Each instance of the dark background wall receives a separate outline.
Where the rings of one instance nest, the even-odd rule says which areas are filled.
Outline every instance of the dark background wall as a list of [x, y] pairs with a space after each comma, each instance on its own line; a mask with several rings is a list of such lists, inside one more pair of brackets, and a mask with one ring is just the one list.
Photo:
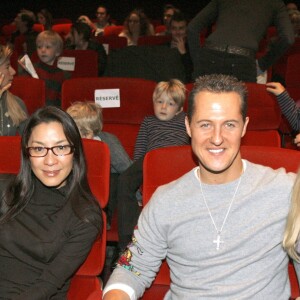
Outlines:
[[209, 0], [188, 1], [180, 0], [169, 1], [147, 0], [109, 0], [100, 1], [90, 0], [22, 0], [2, 0], [0, 6], [0, 16], [1, 20], [14, 18], [14, 17], [21, 8], [25, 8], [36, 12], [42, 8], [47, 8], [53, 15], [53, 16], [58, 18], [63, 17], [67, 17], [75, 20], [80, 14], [85, 14], [93, 18], [95, 17], [95, 11], [98, 4], [105, 3], [110, 9], [112, 18], [116, 19], [118, 22], [122, 23], [126, 15], [135, 7], [143, 7], [148, 17], [156, 19], [161, 17], [162, 13], [162, 8], [165, 3], [171, 3], [179, 8], [186, 13], [189, 18], [193, 17], [196, 13], [207, 4]]
[[[48, 8], [55, 18], [67, 17], [75, 21], [80, 14], [85, 14], [92, 18], [96, 17], [94, 15], [97, 5], [103, 2], [110, 8], [112, 18], [116, 19], [121, 24], [128, 13], [135, 7], [143, 7], [148, 16], [153, 19], [159, 19], [162, 14], [162, 8], [165, 3], [171, 3], [179, 8], [190, 18], [194, 17], [196, 13], [204, 7], [211, 0], [132, 0], [104, 0], [102, 1], [88, 0], [11, 0], [1, 0], [0, 5], [0, 22], [2, 23], [6, 20], [13, 19], [17, 12], [22, 8], [33, 10], [35, 12], [42, 8]], [[300, 0], [296, 0], [298, 6], [300, 9]], [[286, 3], [291, 1], [285, 1]]]

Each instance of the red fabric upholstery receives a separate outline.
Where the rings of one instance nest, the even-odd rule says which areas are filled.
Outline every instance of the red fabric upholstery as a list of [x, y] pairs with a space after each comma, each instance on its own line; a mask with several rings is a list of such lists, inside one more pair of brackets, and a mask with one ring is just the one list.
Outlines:
[[54, 24], [52, 27], [52, 30], [57, 32], [57, 33], [61, 35], [62, 39], [63, 38], [70, 32], [72, 25], [72, 23], [62, 23], [58, 24]]
[[171, 35], [163, 35], [159, 36], [153, 35], [151, 36], [142, 36], [138, 38], [138, 43], [137, 41], [138, 46], [145, 45], [162, 45], [167, 43], [171, 41]]
[[102, 287], [100, 283], [98, 278], [94, 277], [95, 278], [90, 278], [89, 276], [85, 276], [75, 275], [72, 279], [69, 291], [67, 296], [67, 300], [86, 300], [84, 299], [91, 300], [98, 300], [102, 299]]
[[290, 282], [291, 284], [291, 299], [295, 299], [300, 296], [299, 290], [299, 286], [296, 273], [294, 267], [292, 263], [289, 263], [288, 269]]
[[75, 69], [74, 71], [70, 71], [71, 75], [72, 78], [83, 77], [97, 77], [98, 75], [98, 54], [95, 50], [64, 50], [60, 57], [75, 57]]
[[159, 25], [155, 27], [155, 33], [160, 33], [166, 31], [166, 26], [164, 25]]
[[104, 30], [103, 35], [106, 36], [118, 36], [122, 31], [124, 27], [123, 25], [110, 25], [112, 26], [108, 26], [104, 28]]
[[[105, 143], [94, 140], [83, 139], [83, 145], [86, 157], [87, 163], [88, 180], [93, 193], [98, 200], [103, 209], [106, 205], [108, 200], [109, 190], [110, 160], [109, 148]], [[86, 299], [87, 297], [81, 295], [88, 295], [94, 291], [99, 289], [99, 282], [96, 276], [100, 274], [103, 268], [105, 260], [106, 240], [106, 220], [105, 215], [103, 212], [104, 226], [102, 237], [96, 240], [86, 260], [81, 267], [80, 267], [72, 281], [69, 291], [68, 299]], [[0, 173], [10, 173], [14, 174], [18, 173], [20, 162], [20, 136], [0, 136]]]
[[120, 140], [128, 154], [132, 157], [136, 137], [141, 123], [145, 116], [148, 115], [153, 114], [153, 107], [152, 96], [156, 83], [148, 80], [131, 78], [120, 78], [103, 77], [99, 78], [82, 78], [66, 80], [63, 84], [62, 89], [62, 106], [65, 110], [71, 103], [77, 101], [94, 101], [94, 91], [97, 89], [120, 89], [120, 98], [121, 106], [117, 108], [103, 108], [103, 114], [104, 126], [103, 130], [115, 134]]
[[39, 108], [43, 107], [45, 104], [45, 83], [43, 80], [30, 77], [20, 76], [16, 76], [13, 81], [12, 85], [10, 89], [11, 93], [17, 96], [23, 100], [25, 104], [30, 115]]
[[[197, 160], [193, 154], [190, 146], [174, 146], [153, 150], [147, 153], [144, 160], [143, 171], [143, 202], [144, 206], [148, 202], [156, 188], [161, 185], [172, 181], [178, 178], [190, 170], [197, 165]], [[300, 152], [294, 150], [275, 147], [247, 146], [242, 146], [241, 151], [242, 157], [250, 161], [272, 167], [273, 168], [285, 167], [287, 171], [297, 172], [300, 162]], [[151, 287], [146, 291], [144, 299], [163, 299], [163, 297], [156, 297], [156, 293], [164, 294], [168, 290], [170, 280], [167, 263], [163, 262], [161, 269]], [[294, 277], [292, 277], [291, 280], [293, 295], [299, 295], [299, 289]]]
[[101, 35], [103, 36], [98, 36], [94, 38], [101, 44], [108, 44], [109, 48], [109, 53], [111, 50], [123, 48], [127, 46], [127, 41], [126, 37], [121, 37], [113, 35], [109, 35], [105, 36]]
[[273, 74], [278, 75], [282, 78], [286, 80], [286, 76], [288, 59], [290, 56], [295, 54], [300, 53], [300, 38], [296, 36], [294, 44], [288, 49], [282, 57], [278, 59], [278, 60], [273, 66]]
[[299, 50], [297, 54], [290, 55], [287, 60], [286, 77], [285, 75], [286, 82], [286, 86], [287, 90], [292, 98], [296, 101], [300, 101], [300, 40], [299, 42]]

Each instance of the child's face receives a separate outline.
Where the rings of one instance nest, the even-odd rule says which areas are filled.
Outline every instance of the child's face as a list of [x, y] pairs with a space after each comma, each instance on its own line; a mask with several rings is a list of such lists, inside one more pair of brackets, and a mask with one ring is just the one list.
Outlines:
[[53, 64], [56, 58], [60, 54], [55, 45], [50, 41], [45, 40], [43, 41], [38, 41], [37, 44], [37, 52], [40, 60], [46, 64], [50, 65], [54, 65]]
[[157, 118], [162, 121], [168, 121], [170, 120], [176, 115], [182, 111], [182, 108], [179, 109], [179, 107], [177, 103], [165, 93], [163, 93], [160, 97], [155, 100], [154, 101], [154, 113]]

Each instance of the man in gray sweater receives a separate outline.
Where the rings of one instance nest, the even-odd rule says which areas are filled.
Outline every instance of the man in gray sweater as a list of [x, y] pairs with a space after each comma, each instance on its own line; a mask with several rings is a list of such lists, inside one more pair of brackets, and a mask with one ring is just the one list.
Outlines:
[[104, 291], [104, 299], [136, 299], [142, 296], [145, 289], [150, 286], [158, 271], [162, 260], [166, 258], [171, 271], [171, 287], [164, 299], [192, 300], [207, 299], [289, 299], [290, 289], [288, 278], [288, 258], [282, 247], [283, 234], [290, 201], [290, 193], [295, 177], [294, 173], [286, 173], [284, 169], [276, 170], [241, 159], [240, 148], [241, 138], [245, 135], [248, 122], [247, 111], [247, 92], [244, 85], [235, 78], [227, 75], [208, 75], [199, 78], [189, 97], [188, 114], [186, 121], [187, 132], [190, 136], [193, 150], [199, 161], [199, 166], [173, 182], [157, 189], [152, 198], [142, 212], [135, 230], [132, 242], [118, 263]]

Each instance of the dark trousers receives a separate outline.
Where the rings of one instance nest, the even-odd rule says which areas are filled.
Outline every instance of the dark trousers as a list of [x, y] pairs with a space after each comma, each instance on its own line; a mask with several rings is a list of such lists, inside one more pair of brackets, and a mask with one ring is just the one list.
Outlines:
[[199, 76], [213, 74], [221, 74], [232, 75], [236, 77], [240, 80], [246, 82], [256, 82], [256, 65], [255, 58], [239, 55], [231, 54], [224, 52], [213, 50], [206, 48], [201, 48], [201, 51], [200, 51], [194, 66], [194, 72], [193, 76], [195, 80]]
[[121, 249], [125, 247], [131, 239], [133, 232], [135, 226], [136, 226], [141, 209], [138, 203], [136, 196], [136, 192], [142, 184], [143, 180], [143, 157], [142, 159], [137, 160], [126, 170], [119, 176], [118, 182], [117, 201], [118, 221], [118, 225], [119, 245]]

